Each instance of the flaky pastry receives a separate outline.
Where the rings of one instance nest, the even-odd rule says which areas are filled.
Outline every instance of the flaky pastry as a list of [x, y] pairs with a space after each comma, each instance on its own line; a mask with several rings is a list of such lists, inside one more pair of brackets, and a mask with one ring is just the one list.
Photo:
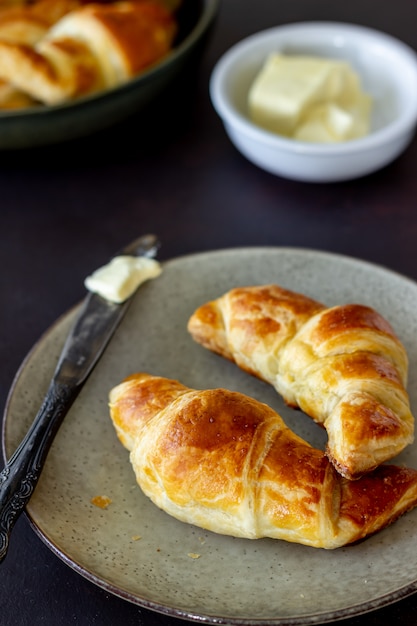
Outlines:
[[37, 43], [58, 20], [71, 11], [80, 6], [80, 0], [36, 0], [33, 2], [17, 5], [5, 6], [0, 5], [0, 40], [10, 42], [29, 45], [33, 45]]
[[175, 18], [162, 2], [151, 0], [128, 0], [124, 2], [100, 3], [90, 3], [70, 11], [55, 23], [34, 45], [0, 38], [0, 79], [9, 83], [35, 100], [47, 104], [58, 104], [102, 89], [121, 85], [169, 53], [177, 30]]
[[414, 423], [406, 390], [408, 363], [406, 350], [387, 321], [373, 309], [359, 304], [348, 304], [329, 308], [305, 296], [273, 285], [236, 288], [197, 309], [188, 321], [188, 329], [194, 339], [207, 348], [233, 361], [243, 369], [273, 385], [288, 405], [301, 409], [326, 429], [328, 435], [327, 452], [329, 458], [341, 474], [351, 479], [356, 478], [395, 456], [413, 441]]
[[[53, 24], [69, 12], [80, 6], [80, 0], [36, 0], [29, 3], [25, 2], [8, 4], [0, 3], [0, 41], [31, 47], [44, 37]], [[0, 110], [12, 110], [30, 107], [36, 105], [36, 101], [28, 94], [3, 78], [0, 82]]]
[[291, 431], [276, 412], [266, 405], [240, 393], [223, 389], [193, 390], [174, 380], [140, 373], [128, 378], [110, 391], [110, 414], [119, 439], [130, 452], [130, 458], [138, 483], [145, 494], [160, 508], [177, 519], [217, 533], [252, 539], [268, 537], [320, 548], [332, 549], [352, 543], [380, 530], [417, 504], [417, 470], [385, 465], [355, 481], [349, 481], [338, 473], [323, 452], [315, 449]]

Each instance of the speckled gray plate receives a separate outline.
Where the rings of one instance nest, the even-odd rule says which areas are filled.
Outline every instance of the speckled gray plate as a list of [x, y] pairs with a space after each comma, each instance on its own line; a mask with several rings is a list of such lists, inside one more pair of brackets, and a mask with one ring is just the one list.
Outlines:
[[[314, 251], [284, 248], [249, 248], [210, 252], [179, 258], [165, 263], [162, 276], [141, 286], [123, 323], [65, 421], [53, 445], [43, 473], [27, 510], [33, 525], [46, 544], [71, 567], [101, 587], [132, 602], [157, 611], [205, 623], [262, 625], [305, 624], [321, 623], [366, 612], [404, 597], [417, 589], [417, 509], [387, 529], [359, 544], [330, 552], [275, 540], [244, 540], [216, 535], [177, 521], [156, 508], [137, 488], [127, 453], [117, 439], [108, 415], [107, 400], [109, 389], [137, 370], [176, 378], [193, 387], [224, 386], [250, 394], [276, 407], [290, 426], [316, 446], [324, 446], [323, 432], [301, 413], [286, 408], [271, 387], [240, 371], [237, 367], [193, 343], [186, 330], [187, 319], [197, 306], [234, 286], [275, 282], [331, 304], [356, 301], [374, 306], [392, 323], [410, 354], [410, 389], [412, 406], [417, 406], [417, 284], [382, 268], [353, 259]], [[70, 312], [55, 324], [33, 349], [19, 372], [9, 398], [5, 419], [4, 445], [9, 457], [25, 432], [40, 403], [74, 313]], [[414, 444], [396, 460], [417, 467], [417, 450]], [[91, 497], [106, 494], [113, 502], [104, 510], [91, 505]]]

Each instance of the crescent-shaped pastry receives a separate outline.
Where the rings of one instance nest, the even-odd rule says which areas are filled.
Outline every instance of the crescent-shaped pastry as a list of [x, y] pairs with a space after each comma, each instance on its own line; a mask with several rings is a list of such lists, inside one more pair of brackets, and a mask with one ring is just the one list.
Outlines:
[[[79, 7], [81, 0], [36, 0], [30, 3], [16, 3], [9, 5], [0, 3], [0, 42], [5, 42], [26, 47], [31, 47], [44, 37], [54, 23], [72, 10]], [[10, 110], [24, 108], [36, 105], [36, 101], [27, 94], [5, 80], [0, 80], [0, 110]]]
[[178, 29], [173, 13], [162, 3], [156, 0], [129, 0], [120, 2], [87, 4], [69, 12], [60, 19], [33, 45], [7, 40], [0, 40], [0, 80], [9, 83], [35, 100], [47, 104], [59, 104], [102, 89], [121, 85], [168, 54]]
[[36, 0], [33, 2], [8, 6], [3, 6], [0, 1], [0, 41], [4, 41], [29, 45], [33, 45], [37, 43], [58, 20], [71, 11], [79, 7], [81, 0]]
[[323, 452], [313, 448], [290, 430], [276, 412], [266, 405], [240, 393], [221, 389], [199, 391], [188, 388], [175, 380], [140, 373], [128, 378], [110, 391], [110, 414], [121, 443], [130, 451], [130, 458], [138, 483], [145, 494], [160, 508], [177, 519], [217, 533], [252, 539], [268, 537], [320, 548], [332, 549], [360, 540], [386, 526], [417, 504], [417, 470], [385, 465], [355, 481], [346, 480], [336, 471]]
[[359, 304], [348, 304], [329, 308], [307, 297], [274, 285], [236, 288], [197, 309], [188, 321], [188, 329], [195, 341], [233, 361], [243, 369], [273, 385], [288, 405], [301, 409], [326, 429], [328, 436], [326, 451], [330, 460], [343, 476], [354, 479], [392, 458], [413, 441], [414, 423], [406, 390], [408, 362], [406, 350], [387, 321], [373, 309]]

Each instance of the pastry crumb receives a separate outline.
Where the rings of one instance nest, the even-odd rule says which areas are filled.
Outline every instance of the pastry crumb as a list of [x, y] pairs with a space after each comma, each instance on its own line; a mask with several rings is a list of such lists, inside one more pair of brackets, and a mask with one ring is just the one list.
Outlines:
[[197, 559], [201, 557], [201, 555], [197, 553], [195, 553], [191, 552], [187, 554], [187, 556], [193, 559]]
[[141, 535], [134, 535], [131, 537], [132, 541], [137, 541], [141, 539], [142, 538]]
[[112, 500], [107, 496], [103, 495], [99, 495], [97, 496], [96, 496], [91, 499], [91, 503], [95, 506], [102, 509], [105, 509], [111, 504]]

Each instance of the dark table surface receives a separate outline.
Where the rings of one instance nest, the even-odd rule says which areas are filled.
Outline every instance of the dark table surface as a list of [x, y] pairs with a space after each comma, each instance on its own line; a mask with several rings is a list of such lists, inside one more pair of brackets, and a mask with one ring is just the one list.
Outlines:
[[[220, 15], [185, 103], [177, 94], [164, 98], [164, 106], [154, 107], [144, 123], [142, 114], [95, 136], [65, 144], [18, 152], [0, 152], [0, 356], [0, 401], [2, 408], [19, 365], [36, 340], [59, 316], [82, 298], [84, 277], [136, 234], [151, 232], [159, 234], [163, 244], [159, 254], [162, 260], [198, 251], [240, 246], [294, 246], [336, 252], [377, 263], [417, 280], [417, 139], [398, 160], [380, 172], [359, 180], [338, 184], [317, 185], [294, 182], [269, 175], [246, 161], [231, 145], [211, 105], [208, 92], [208, 78], [216, 60], [231, 44], [256, 31], [276, 24], [315, 19], [341, 20], [374, 27], [398, 37], [417, 50], [417, 4], [406, 0], [382, 4], [376, 0], [351, 0], [347, 2], [296, 0], [280, 2], [269, 0], [223, 0]], [[0, 570], [0, 624], [5, 625], [139, 625], [177, 626], [182, 620], [147, 610], [115, 597], [78, 575], [45, 547], [24, 515], [17, 521], [8, 554]], [[383, 609], [342, 621], [348, 626], [374, 626], [382, 624], [413, 626], [417, 623], [417, 596], [410, 596]]]

